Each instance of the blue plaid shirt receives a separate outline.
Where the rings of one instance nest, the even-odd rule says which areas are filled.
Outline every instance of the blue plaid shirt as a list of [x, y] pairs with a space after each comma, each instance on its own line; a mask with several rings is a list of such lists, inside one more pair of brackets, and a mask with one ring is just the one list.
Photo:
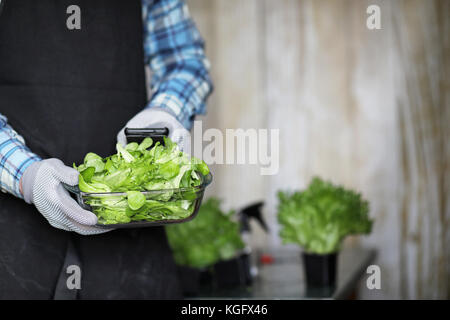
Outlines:
[[[151, 90], [153, 94], [146, 108], [157, 107], [165, 109], [172, 114], [187, 128], [191, 128], [193, 116], [205, 113], [205, 102], [212, 90], [212, 84], [208, 74], [209, 64], [205, 56], [203, 41], [190, 16], [186, 4], [181, 0], [142, 0], [142, 5], [144, 24], [144, 48], [145, 62], [149, 67], [152, 73]], [[8, 192], [22, 198], [19, 188], [19, 181], [26, 168], [34, 162], [42, 160], [28, 149], [23, 138], [7, 123], [7, 118], [0, 114], [0, 187], [3, 192]]]

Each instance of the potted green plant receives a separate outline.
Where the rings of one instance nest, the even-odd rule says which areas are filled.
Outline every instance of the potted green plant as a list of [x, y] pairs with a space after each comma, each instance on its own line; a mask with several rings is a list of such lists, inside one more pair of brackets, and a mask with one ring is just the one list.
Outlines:
[[224, 212], [220, 207], [220, 201], [213, 197], [203, 203], [196, 218], [186, 223], [166, 226], [166, 230], [169, 243], [172, 249], [175, 261], [179, 267], [180, 278], [184, 293], [188, 296], [196, 295], [202, 288], [206, 290], [218, 287], [223, 288], [245, 283], [248, 271], [246, 265], [240, 255], [245, 245], [241, 237], [239, 223], [234, 219], [235, 211]]
[[369, 206], [367, 201], [362, 198], [361, 194], [315, 177], [304, 191], [289, 192], [279, 191], [278, 221], [281, 226], [280, 235], [283, 243], [293, 243], [301, 246], [304, 250], [302, 254], [308, 287], [331, 286], [335, 285], [337, 266], [337, 255], [345, 236], [370, 233], [373, 221], [368, 216]]

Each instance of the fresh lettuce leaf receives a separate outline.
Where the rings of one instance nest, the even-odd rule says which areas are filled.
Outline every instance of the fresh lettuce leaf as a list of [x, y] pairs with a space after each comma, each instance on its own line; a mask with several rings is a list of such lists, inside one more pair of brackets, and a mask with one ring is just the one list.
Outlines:
[[[103, 159], [95, 153], [86, 154], [83, 164], [74, 167], [80, 172], [79, 181], [79, 187], [81, 191], [89, 193], [122, 192], [127, 194], [119, 196], [115, 195], [98, 197], [92, 196], [87, 200], [99, 218], [99, 222], [105, 224], [126, 223], [132, 221], [152, 221], [166, 219], [178, 219], [188, 217], [194, 210], [194, 201], [198, 196], [196, 190], [185, 190], [181, 192], [175, 192], [178, 188], [198, 186], [202, 183], [202, 178], [209, 173], [209, 169], [204, 162], [193, 157], [191, 158], [179, 150], [177, 145], [166, 137], [164, 146], [158, 142], [150, 149], [153, 143], [152, 139], [146, 138], [139, 144], [133, 142], [124, 147], [120, 143], [116, 145], [117, 153]], [[166, 191], [145, 196], [142, 191], [162, 190]]]
[[166, 231], [169, 243], [172, 249], [177, 264], [198, 268], [208, 267], [221, 260], [226, 260], [234, 257], [244, 246], [239, 229], [239, 224], [232, 220], [235, 212], [231, 211], [227, 213], [221, 210], [219, 200], [215, 198], [210, 198], [202, 204], [196, 218], [188, 222], [182, 224], [166, 226]]
[[284, 243], [294, 243], [303, 247], [307, 252], [319, 254], [326, 254], [338, 251], [344, 238], [349, 235], [370, 233], [373, 222], [368, 216], [369, 204], [360, 194], [343, 188], [324, 181], [317, 177], [312, 180], [307, 189], [303, 191], [291, 192], [279, 191], [278, 196], [279, 200], [278, 211], [278, 220], [281, 226], [280, 236]]

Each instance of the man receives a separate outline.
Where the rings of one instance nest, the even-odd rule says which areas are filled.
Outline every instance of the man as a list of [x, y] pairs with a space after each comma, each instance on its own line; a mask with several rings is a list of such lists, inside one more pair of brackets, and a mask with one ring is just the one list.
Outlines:
[[[162, 227], [105, 232], [95, 226], [97, 220], [94, 214], [79, 207], [63, 188], [61, 183], [77, 184], [79, 174], [68, 165], [81, 162], [85, 154], [91, 151], [106, 156], [113, 153], [116, 141], [127, 142], [122, 127], [168, 127], [172, 138], [183, 146], [194, 116], [205, 111], [205, 101], [212, 88], [208, 73], [208, 63], [203, 52], [203, 42], [190, 17], [186, 5], [180, 0], [95, 0], [3, 0], [0, 18], [0, 187], [5, 193], [0, 194], [0, 298], [108, 298], [172, 298], [180, 295], [174, 264]], [[81, 271], [81, 290], [67, 290], [67, 265], [79, 266]], [[80, 29], [70, 29], [66, 24], [70, 4], [80, 8]], [[144, 61], [152, 72], [151, 97], [147, 103], [145, 83]]]

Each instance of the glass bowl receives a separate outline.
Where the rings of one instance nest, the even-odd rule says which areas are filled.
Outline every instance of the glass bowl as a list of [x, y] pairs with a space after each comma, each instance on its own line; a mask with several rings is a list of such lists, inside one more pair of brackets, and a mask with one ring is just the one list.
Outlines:
[[79, 190], [78, 186], [72, 186], [64, 185], [67, 190], [73, 194], [81, 207], [94, 213], [98, 218], [97, 226], [104, 228], [131, 228], [153, 226], [185, 222], [194, 218], [197, 214], [203, 198], [205, 188], [211, 183], [212, 179], [211, 172], [207, 175], [202, 177], [202, 182], [199, 186], [174, 189], [166, 189], [146, 191], [141, 191], [145, 198], [145, 202], [143, 206], [135, 211], [128, 206], [128, 196], [126, 192], [92, 193], [83, 192]]

